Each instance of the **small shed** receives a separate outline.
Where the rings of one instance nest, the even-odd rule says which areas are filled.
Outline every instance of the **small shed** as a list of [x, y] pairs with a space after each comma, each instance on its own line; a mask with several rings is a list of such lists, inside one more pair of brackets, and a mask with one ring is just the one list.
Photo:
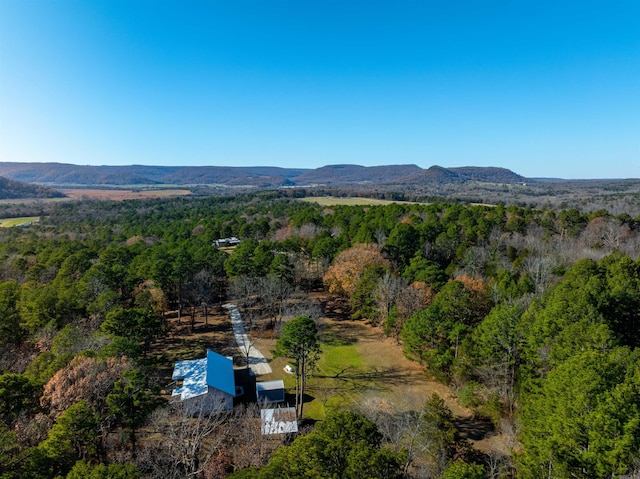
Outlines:
[[296, 411], [294, 407], [286, 407], [284, 408], [261, 409], [261, 431], [263, 435], [268, 435], [292, 433], [298, 433], [298, 426], [296, 418]]
[[175, 364], [172, 378], [178, 384], [171, 396], [178, 397], [183, 402], [186, 413], [194, 416], [200, 413], [209, 414], [233, 408], [233, 400], [236, 394], [234, 373], [232, 359], [208, 350], [206, 357], [201, 359], [180, 361]]
[[284, 402], [285, 399], [284, 380], [273, 380], [271, 381], [262, 381], [256, 383], [256, 392], [257, 402], [261, 404], [266, 403], [279, 403]]

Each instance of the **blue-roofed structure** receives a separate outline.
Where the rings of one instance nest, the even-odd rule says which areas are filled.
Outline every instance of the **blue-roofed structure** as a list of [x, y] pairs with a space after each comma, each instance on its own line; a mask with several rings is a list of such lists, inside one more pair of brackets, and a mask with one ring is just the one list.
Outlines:
[[270, 381], [256, 382], [256, 395], [258, 403], [262, 404], [271, 403], [280, 403], [285, 401], [285, 395], [284, 380], [274, 380]]
[[175, 364], [172, 379], [178, 383], [171, 396], [178, 397], [184, 404], [186, 412], [193, 415], [201, 413], [209, 414], [218, 411], [232, 408], [236, 390], [232, 358], [231, 360], [208, 349], [206, 357], [201, 359], [180, 361]]

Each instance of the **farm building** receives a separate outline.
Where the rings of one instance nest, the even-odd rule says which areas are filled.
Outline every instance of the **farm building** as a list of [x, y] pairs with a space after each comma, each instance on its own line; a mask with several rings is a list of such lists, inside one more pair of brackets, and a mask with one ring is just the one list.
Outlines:
[[284, 408], [261, 409], [261, 431], [263, 435], [283, 434], [288, 433], [294, 433], [298, 432], [298, 425], [296, 419], [296, 412], [294, 407], [288, 407]]
[[221, 238], [214, 241], [214, 243], [216, 247], [224, 247], [235, 246], [241, 243], [240, 239], [236, 237], [231, 237], [227, 238]]
[[233, 408], [233, 400], [236, 394], [233, 364], [232, 359], [220, 355], [212, 351], [208, 350], [205, 358], [194, 360], [179, 361], [175, 365], [172, 378], [177, 383], [177, 387], [173, 390], [172, 396], [179, 397], [184, 404], [185, 412], [190, 415], [196, 415], [200, 413], [209, 414], [219, 411]]
[[265, 403], [280, 403], [285, 401], [284, 380], [273, 380], [271, 381], [262, 381], [256, 383], [256, 395], [258, 403], [262, 404]]

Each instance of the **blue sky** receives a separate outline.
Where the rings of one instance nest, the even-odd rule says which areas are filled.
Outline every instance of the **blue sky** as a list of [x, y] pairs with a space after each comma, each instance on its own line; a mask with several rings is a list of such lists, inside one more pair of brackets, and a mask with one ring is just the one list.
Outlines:
[[640, 177], [640, 1], [620, 1], [385, 1], [313, 0], [282, 1], [150, 0], [0, 0], [0, 161], [39, 161], [84, 164], [126, 164], [314, 167], [342, 163], [366, 165], [415, 164], [422, 166], [502, 166], [529, 177], [597, 178]]

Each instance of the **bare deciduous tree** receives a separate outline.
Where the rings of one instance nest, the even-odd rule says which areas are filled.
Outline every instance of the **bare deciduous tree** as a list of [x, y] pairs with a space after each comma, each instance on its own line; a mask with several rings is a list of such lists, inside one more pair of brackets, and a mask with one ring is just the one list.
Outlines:
[[553, 260], [550, 256], [530, 255], [525, 260], [523, 265], [524, 269], [529, 275], [536, 287], [536, 292], [540, 294], [544, 293], [549, 282], [554, 264]]
[[217, 283], [215, 274], [207, 269], [202, 269], [195, 274], [193, 285], [195, 296], [195, 303], [201, 307], [205, 318], [205, 324], [208, 325], [208, 309], [214, 302], [217, 296]]
[[485, 462], [487, 477], [490, 479], [498, 479], [512, 477], [511, 473], [513, 473], [513, 466], [508, 455], [503, 454], [494, 451], [487, 456]]
[[[293, 318], [299, 316], [307, 316], [317, 321], [321, 318], [323, 314], [321, 306], [316, 302], [305, 296], [300, 296], [297, 300], [288, 302], [283, 312], [283, 317]], [[281, 324], [276, 327], [276, 334], [279, 334]]]
[[415, 282], [397, 292], [396, 303], [397, 316], [393, 324], [385, 325], [386, 329], [386, 333], [391, 335], [399, 339], [405, 321], [414, 313], [426, 308], [431, 302], [435, 294], [424, 282]]
[[155, 410], [150, 419], [150, 429], [148, 441], [151, 445], [139, 453], [138, 462], [141, 469], [150, 471], [149, 476], [155, 478], [175, 479], [187, 477], [196, 477], [206, 469], [207, 465], [216, 452], [220, 450], [222, 444], [228, 433], [234, 419], [234, 412], [221, 409], [210, 414], [206, 414], [201, 410], [199, 414], [194, 417], [186, 416], [182, 403], [177, 401]]
[[330, 265], [330, 261], [329, 258], [321, 257], [323, 258], [309, 259], [305, 254], [298, 254], [293, 262], [293, 268], [295, 283], [307, 291], [315, 284], [321, 284], [322, 279]]
[[255, 403], [245, 406], [237, 407], [237, 413], [234, 417], [235, 425], [230, 429], [224, 445], [224, 454], [229, 457], [234, 469], [243, 469], [249, 467], [261, 467], [267, 463], [272, 452], [286, 441], [286, 436], [280, 435], [263, 436], [261, 429], [261, 419], [260, 408], [258, 404]]
[[264, 277], [244, 276], [237, 278], [233, 283], [230, 293], [245, 310], [254, 308], [261, 313], [254, 316], [257, 318], [262, 317], [270, 317], [271, 325], [274, 326], [281, 321], [283, 311], [288, 301], [297, 294], [297, 291], [286, 281], [274, 275], [269, 275]]
[[377, 304], [378, 318], [378, 323], [382, 323], [388, 318], [390, 310], [396, 303], [398, 298], [404, 289], [408, 288], [408, 283], [404, 278], [394, 275], [387, 271], [383, 277], [379, 281], [374, 292], [374, 296]]
[[374, 396], [364, 398], [360, 405], [362, 414], [374, 422], [385, 439], [396, 451], [405, 450], [408, 455], [403, 466], [404, 474], [408, 477], [411, 468], [417, 477], [438, 477], [445, 468], [452, 454], [455, 440], [455, 431], [452, 421], [452, 414], [441, 399], [435, 395], [425, 403], [423, 398], [405, 396], [398, 402], [392, 404], [387, 400]]

